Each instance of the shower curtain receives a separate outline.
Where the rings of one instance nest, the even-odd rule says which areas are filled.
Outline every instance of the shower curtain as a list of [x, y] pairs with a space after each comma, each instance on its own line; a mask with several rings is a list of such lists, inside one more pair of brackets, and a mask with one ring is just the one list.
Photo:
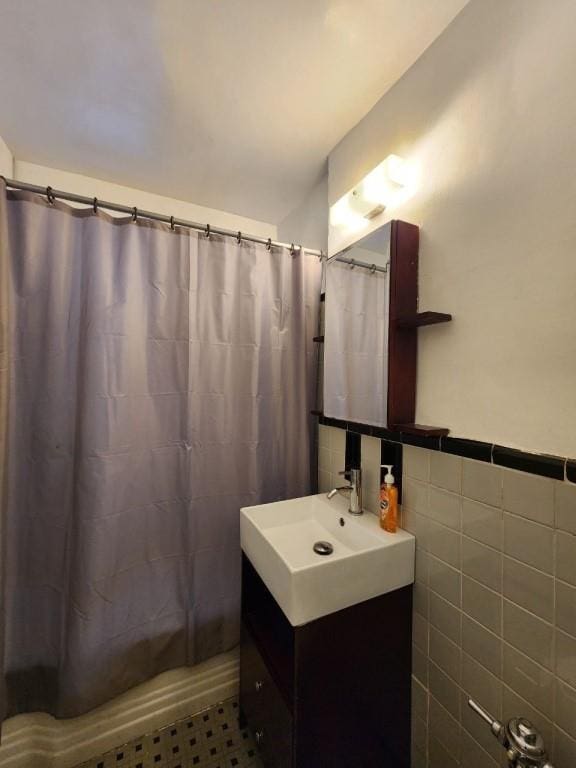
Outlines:
[[10, 380], [0, 391], [9, 416], [0, 423], [0, 461], [7, 446], [2, 526], [4, 671], [8, 714], [42, 710], [60, 717], [77, 716], [166, 669], [197, 663], [238, 643], [240, 584], [239, 507], [310, 493], [311, 424], [315, 379], [313, 345], [320, 290], [320, 265], [315, 257], [214, 236], [140, 220], [120, 219], [20, 192], [9, 192], [0, 184], [0, 265], [4, 294], [0, 310], [8, 315], [0, 339], [0, 373]]
[[326, 264], [326, 277], [323, 411], [326, 416], [343, 420], [387, 427], [387, 395], [389, 274], [382, 272], [375, 272], [359, 267], [352, 268], [345, 263], [332, 260]]

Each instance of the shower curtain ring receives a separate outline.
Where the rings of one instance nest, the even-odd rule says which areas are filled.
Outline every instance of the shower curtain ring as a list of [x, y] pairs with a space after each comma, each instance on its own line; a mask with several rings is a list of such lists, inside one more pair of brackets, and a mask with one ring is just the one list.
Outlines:
[[136, 206], [134, 206], [133, 209], [132, 218], [133, 222], [136, 222], [138, 217], [138, 210]]
[[376, 265], [374, 264], [372, 264], [370, 270], [373, 275], [376, 271]]
[[350, 269], [353, 270], [355, 268], [356, 264], [355, 260], [352, 257], [350, 260]]
[[271, 252], [272, 244], [271, 238], [268, 238], [266, 245], [266, 249], [270, 252]]
[[52, 205], [55, 203], [55, 197], [51, 186], [47, 186], [46, 189], [46, 196], [49, 204]]
[[238, 231], [236, 240], [238, 244], [241, 244], [242, 236], [241, 231]]
[[94, 197], [93, 200], [93, 212], [96, 214], [98, 211], [98, 202], [97, 197]]
[[211, 232], [210, 231], [210, 224], [207, 224], [206, 226], [205, 233], [205, 237], [209, 239], [210, 237]]
[[175, 230], [174, 217], [175, 216], [170, 216], [170, 228], [173, 232]]
[[295, 247], [293, 242], [290, 247], [290, 253], [293, 257], [295, 253]]

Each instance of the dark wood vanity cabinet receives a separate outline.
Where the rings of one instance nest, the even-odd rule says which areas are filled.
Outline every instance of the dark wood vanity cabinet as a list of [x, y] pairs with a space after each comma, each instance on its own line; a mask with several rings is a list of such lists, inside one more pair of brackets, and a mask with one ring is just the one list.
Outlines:
[[410, 702], [412, 586], [406, 587], [297, 627], [292, 626], [245, 555], [243, 562], [240, 707], [242, 715], [256, 736], [264, 765], [268, 768], [410, 768]]

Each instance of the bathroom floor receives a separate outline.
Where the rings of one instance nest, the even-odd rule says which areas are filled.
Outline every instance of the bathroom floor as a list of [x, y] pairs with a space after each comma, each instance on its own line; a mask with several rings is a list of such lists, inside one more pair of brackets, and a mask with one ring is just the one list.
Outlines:
[[158, 730], [144, 735], [81, 764], [78, 768], [163, 768], [262, 768], [254, 740], [248, 730], [240, 728], [238, 720], [238, 699], [229, 699], [210, 708]]

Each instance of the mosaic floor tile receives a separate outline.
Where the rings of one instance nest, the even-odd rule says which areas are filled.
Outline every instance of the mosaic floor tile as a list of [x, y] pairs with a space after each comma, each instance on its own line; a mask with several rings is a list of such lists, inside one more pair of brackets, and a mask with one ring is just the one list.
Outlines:
[[237, 699], [230, 699], [151, 733], [144, 735], [79, 765], [75, 768], [263, 768], [252, 735], [245, 729], [241, 729], [238, 720], [239, 709]]

